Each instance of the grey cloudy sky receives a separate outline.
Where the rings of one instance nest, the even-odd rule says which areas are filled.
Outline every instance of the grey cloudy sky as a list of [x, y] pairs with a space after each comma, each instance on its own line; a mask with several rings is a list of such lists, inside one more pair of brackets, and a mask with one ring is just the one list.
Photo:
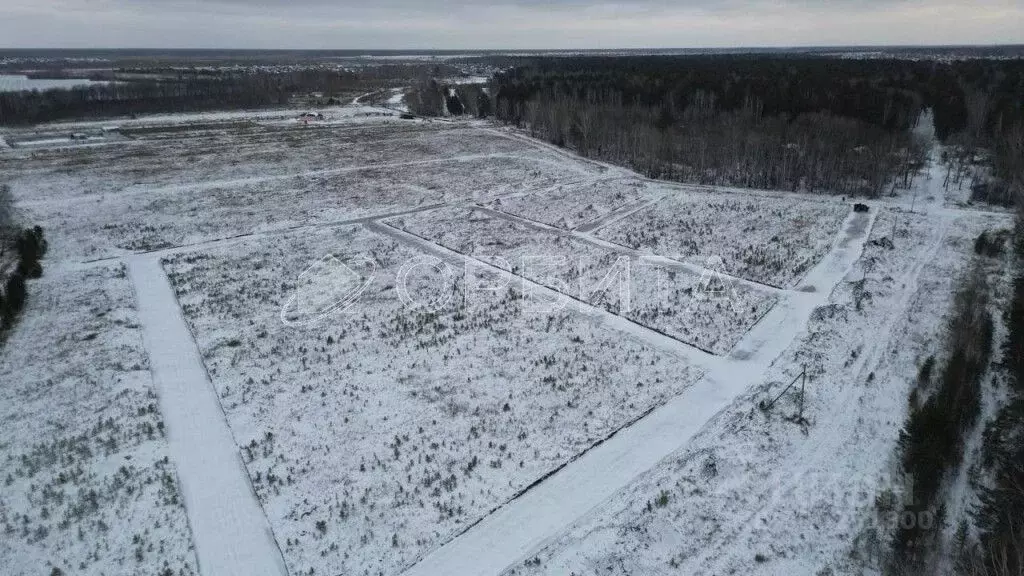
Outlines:
[[137, 0], [0, 0], [0, 47], [277, 48], [449, 48], [610, 48], [915, 44], [977, 44], [1024, 43], [1024, 0], [734, 0], [439, 0]]

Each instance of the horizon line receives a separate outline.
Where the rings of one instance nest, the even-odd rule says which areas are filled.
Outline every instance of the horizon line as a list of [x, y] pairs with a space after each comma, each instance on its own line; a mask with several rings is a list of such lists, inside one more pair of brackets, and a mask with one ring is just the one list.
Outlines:
[[151, 51], [183, 51], [278, 52], [390, 52], [394, 53], [423, 52], [573, 52], [586, 51], [590, 52], [696, 50], [798, 50], [821, 49], [861, 49], [865, 48], [882, 49], [953, 48], [1007, 48], [1024, 47], [1024, 41], [1017, 43], [997, 43], [913, 44], [815, 44], [728, 46], [692, 46], [648, 47], [582, 48], [427, 48], [406, 47], [398, 48], [295, 48], [291, 47], [275, 48], [196, 47], [118, 47], [114, 46], [94, 47], [0, 47], [0, 52], [21, 51]]

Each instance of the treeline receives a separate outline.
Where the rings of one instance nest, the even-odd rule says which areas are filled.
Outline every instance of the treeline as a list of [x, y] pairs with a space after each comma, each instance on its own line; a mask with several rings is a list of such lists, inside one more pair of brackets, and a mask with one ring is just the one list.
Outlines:
[[982, 265], [976, 264], [961, 280], [947, 328], [946, 359], [938, 366], [933, 356], [920, 367], [918, 380], [910, 398], [910, 415], [899, 440], [902, 470], [912, 481], [904, 500], [892, 547], [892, 556], [888, 573], [902, 576], [937, 573], [935, 552], [938, 535], [942, 525], [945, 495], [942, 489], [964, 460], [965, 438], [977, 423], [981, 410], [982, 383], [991, 359], [993, 344], [993, 320], [988, 310], [989, 296]]
[[878, 196], [887, 191], [892, 182], [908, 182], [924, 154], [905, 131], [895, 132], [825, 112], [801, 114], [791, 120], [781, 116], [765, 116], [762, 108], [753, 98], [740, 110], [722, 111], [716, 107], [714, 96], [699, 93], [691, 106], [681, 111], [596, 99], [582, 106], [562, 96], [541, 95], [525, 103], [524, 122], [532, 134], [591, 157], [628, 166], [652, 177], [693, 183]]
[[48, 246], [42, 229], [37, 226], [30, 229], [18, 230], [13, 220], [12, 199], [9, 187], [0, 184], [0, 289], [0, 344], [5, 339], [6, 333], [12, 326], [23, 309], [27, 299], [27, 291], [26, 280], [42, 277], [43, 272], [41, 260], [46, 253]]
[[[353, 83], [363, 81], [390, 81], [407, 84], [409, 79], [426, 75], [437, 76], [458, 74], [458, 70], [447, 64], [422, 64], [392, 63], [360, 67], [352, 69], [339, 68], [336, 64], [327, 65], [306, 63], [292, 64], [255, 63], [225, 67], [216, 64], [204, 65], [200, 62], [175, 62], [171, 61], [115, 67], [99, 73], [126, 79], [134, 77], [157, 76], [167, 80], [183, 80], [202, 77], [221, 78], [243, 74], [268, 74], [277, 76], [286, 82], [312, 90], [325, 91], [350, 87]], [[61, 77], [47, 72], [38, 77]]]
[[980, 532], [980, 546], [965, 567], [965, 571], [975, 576], [1003, 576], [1024, 574], [1024, 269], [1020, 266], [1024, 259], [1024, 222], [1019, 217], [1016, 235], [1017, 277], [1014, 283], [1012, 298], [1005, 316], [1008, 332], [1003, 351], [1003, 366], [1009, 382], [1006, 402], [984, 433], [983, 465], [990, 478], [981, 495], [982, 504], [976, 513], [976, 523]]
[[404, 68], [382, 67], [371, 71], [349, 72], [309, 69], [276, 72], [175, 70], [143, 80], [121, 81], [72, 89], [0, 93], [0, 124], [29, 124], [71, 118], [113, 116], [143, 113], [196, 111], [201, 110], [252, 108], [287, 104], [293, 96], [321, 92], [328, 95], [373, 90], [383, 85], [395, 74], [408, 73]]
[[1024, 190], [1024, 60], [1000, 61], [981, 61], [961, 61], [950, 66], [963, 94], [963, 115], [953, 127], [956, 131], [949, 139], [964, 157], [974, 159], [981, 156], [981, 167], [991, 170], [994, 180], [984, 181], [974, 187], [974, 198], [982, 201], [1011, 205], [1017, 202]]
[[732, 55], [728, 56], [689, 56], [593, 57], [532, 59], [496, 76], [498, 111], [512, 121], [521, 120], [526, 102], [542, 93], [561, 94], [578, 103], [613, 99], [622, 103], [679, 112], [713, 98], [715, 111], [735, 111], [751, 106], [753, 100], [765, 116], [785, 115], [789, 120], [806, 113], [825, 112], [890, 128], [912, 126], [922, 103], [922, 95], [902, 80], [906, 64], [900, 61], [845, 60], [828, 58]]
[[186, 81], [145, 81], [99, 85], [63, 90], [31, 91], [0, 93], [0, 124], [30, 124], [72, 118], [123, 115], [152, 112], [192, 111], [218, 108], [253, 107], [287, 103], [290, 94], [275, 79], [259, 76], [239, 75], [229, 79], [198, 78]]
[[[1011, 77], [1020, 78], [1019, 65], [987, 60], [966, 66], [904, 60], [853, 60], [800, 56], [731, 55], [727, 56], [689, 56], [523, 58], [512, 68], [496, 76], [490, 88], [496, 117], [503, 122], [530, 129], [536, 135], [589, 156], [625, 164], [653, 176], [693, 182], [879, 195], [892, 185], [908, 183], [923, 154], [910, 135], [924, 109], [932, 109], [937, 136], [946, 139], [977, 126], [977, 133], [1000, 134], [1021, 123], [1021, 86], [1014, 87]], [[964, 86], [981, 86], [979, 69], [992, 76], [983, 88], [968, 90]]]
[[[993, 321], [989, 312], [990, 299], [982, 259], [961, 280], [947, 328], [947, 346], [942, 363], [930, 356], [919, 369], [918, 383], [910, 394], [910, 415], [900, 438], [901, 469], [913, 480], [899, 516], [886, 572], [898, 576], [952, 573], [974, 576], [1018, 576], [1024, 573], [1024, 266], [1024, 218], [1019, 217], [1013, 237], [1017, 276], [1004, 318], [1007, 331], [1000, 364], [990, 364], [1009, 383], [1005, 392], [993, 387], [989, 394], [997, 403], [997, 415], [985, 424], [979, 461], [965, 461], [966, 438], [978, 425], [982, 411], [983, 383], [993, 355]], [[944, 518], [952, 477], [965, 467], [981, 504], [971, 510], [975, 530], [968, 530], [965, 519]], [[975, 243], [975, 251], [981, 258], [1003, 258], [1010, 234], [1005, 231], [982, 234]], [[939, 536], [944, 525], [963, 520], [952, 543], [944, 543]], [[992, 378], [993, 386], [1001, 379]]]

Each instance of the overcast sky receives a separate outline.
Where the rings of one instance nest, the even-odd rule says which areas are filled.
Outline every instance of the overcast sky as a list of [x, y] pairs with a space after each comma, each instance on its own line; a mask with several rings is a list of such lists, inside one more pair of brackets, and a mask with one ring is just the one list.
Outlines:
[[279, 48], [378, 48], [382, 49], [711, 47], [903, 44], [977, 44], [1024, 43], [1024, 0], [723, 0], [447, 0], [435, 1], [409, 0], [0, 0], [0, 47]]

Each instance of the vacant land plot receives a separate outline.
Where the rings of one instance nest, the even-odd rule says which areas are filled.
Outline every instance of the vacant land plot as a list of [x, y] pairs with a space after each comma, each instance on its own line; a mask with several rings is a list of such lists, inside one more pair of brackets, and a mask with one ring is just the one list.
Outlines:
[[183, 125], [168, 133], [147, 131], [107, 146], [48, 149], [30, 152], [16, 150], [0, 158], [0, 164], [27, 221], [51, 231], [57, 260], [94, 260], [250, 234], [348, 221], [369, 216], [400, 212], [453, 201], [488, 201], [504, 195], [519, 194], [592, 177], [595, 169], [548, 157], [523, 143], [467, 127], [414, 124], [333, 128], [268, 127], [255, 124], [219, 126], [215, 123], [202, 126]]
[[36, 201], [54, 198], [62, 200], [79, 195], [117, 194], [220, 183], [294, 175], [334, 169], [424, 161], [431, 162], [455, 157], [497, 155], [536, 156], [536, 152], [526, 144], [470, 128], [446, 127], [428, 130], [399, 127], [392, 133], [382, 132], [377, 128], [330, 128], [304, 129], [293, 127], [270, 128], [259, 126], [223, 130], [201, 129], [176, 133], [176, 138], [143, 138], [103, 146], [63, 148], [33, 151], [16, 149], [0, 164], [16, 196], [23, 201]]
[[828, 252], [843, 221], [850, 211], [850, 205], [830, 200], [812, 200], [787, 196], [771, 197], [748, 194], [710, 194], [675, 190], [662, 201], [608, 226], [597, 233], [600, 237], [622, 245], [701, 265], [712, 257], [721, 258], [726, 272], [735, 276], [781, 288], [793, 287]]
[[171, 574], [179, 576], [197, 573], [186, 515], [179, 493], [174, 466], [168, 459], [165, 434], [136, 315], [133, 293], [122, 266], [117, 265], [81, 272], [49, 275], [32, 283], [30, 305], [0, 353], [0, 404], [0, 521], [4, 535], [0, 540], [0, 560], [5, 574]]
[[[15, 192], [28, 202], [53, 198], [64, 199], [81, 195], [118, 193], [156, 186], [176, 186], [249, 177], [261, 177], [304, 172], [330, 166], [330, 159], [346, 147], [351, 149], [356, 142], [375, 142], [400, 138], [413, 139], [429, 132], [406, 125], [392, 126], [385, 130], [376, 126], [349, 128], [300, 129], [281, 127], [271, 128], [253, 124], [210, 124], [202, 126], [178, 125], [172, 132], [142, 133], [101, 145], [73, 145], [67, 139], [63, 145], [13, 150], [0, 160], [0, 168], [6, 173]], [[31, 136], [19, 134], [10, 138]]]
[[[292, 573], [394, 573], [601, 438], [688, 387], [700, 374], [678, 360], [595, 325], [570, 312], [530, 313], [515, 284], [477, 298], [466, 299], [464, 277], [424, 265], [402, 282], [401, 267], [425, 255], [357, 226], [244, 243], [231, 249], [173, 256], [165, 263], [246, 460], [251, 479], [267, 511]], [[301, 328], [286, 326], [279, 317], [306, 266], [328, 253], [344, 262], [369, 257], [375, 264], [374, 277], [355, 306], [327, 321]], [[435, 311], [409, 308], [403, 298], [425, 303], [451, 302]]]
[[114, 194], [79, 197], [67, 201], [25, 205], [28, 219], [69, 240], [54, 243], [61, 259], [88, 260], [191, 244], [234, 236], [357, 219], [372, 215], [405, 211], [442, 203], [514, 193], [534, 187], [545, 187], [578, 175], [551, 162], [519, 157], [489, 157], [460, 160], [445, 160], [409, 166], [334, 171], [328, 173], [209, 184], [179, 189], [154, 189], [129, 195]]
[[389, 221], [394, 226], [468, 256], [479, 259], [612, 312], [705, 350], [718, 354], [726, 354], [745, 332], [775, 304], [776, 297], [715, 276], [700, 276], [683, 269], [658, 267], [566, 235], [543, 231], [472, 208], [445, 208], [395, 218]]
[[650, 186], [642, 180], [621, 178], [577, 184], [570, 184], [528, 195], [494, 201], [490, 207], [504, 212], [565, 229], [573, 229], [606, 216], [615, 210], [632, 205], [651, 198]]

